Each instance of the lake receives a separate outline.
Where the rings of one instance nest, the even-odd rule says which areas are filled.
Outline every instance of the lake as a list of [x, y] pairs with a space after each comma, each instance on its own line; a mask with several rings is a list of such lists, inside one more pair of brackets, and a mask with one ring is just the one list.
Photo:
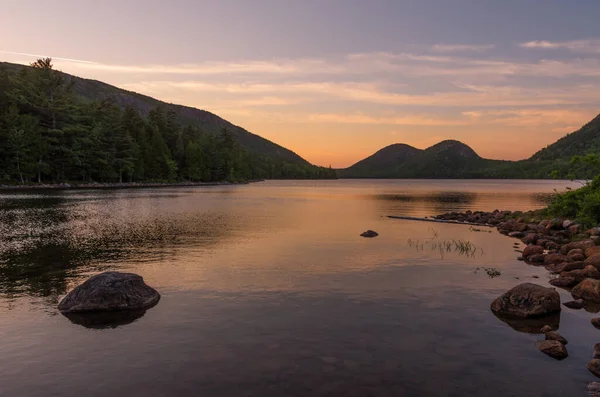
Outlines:
[[[565, 308], [556, 319], [571, 356], [558, 362], [537, 351], [534, 342], [544, 337], [532, 333], [529, 323], [501, 321], [488, 308], [494, 298], [522, 281], [548, 285], [549, 274], [543, 269], [518, 262], [513, 240], [494, 231], [478, 232], [467, 226], [388, 219], [388, 215], [430, 216], [454, 210], [527, 210], [543, 207], [553, 192], [578, 185], [565, 181], [498, 181], [343, 180], [337, 181], [272, 181], [240, 186], [113, 190], [0, 192], [0, 396], [571, 396], [584, 396], [593, 376], [584, 368], [600, 335], [588, 322], [595, 314]], [[135, 271], [163, 295], [156, 307], [106, 323], [69, 320], [55, 309], [61, 297], [91, 275], [104, 270]], [[468, 252], [439, 250], [444, 241], [469, 241], [475, 249]], [[372, 240], [358, 235], [369, 228], [381, 234]], [[493, 278], [477, 267], [497, 268], [502, 274]], [[564, 303], [571, 295], [560, 291]]]

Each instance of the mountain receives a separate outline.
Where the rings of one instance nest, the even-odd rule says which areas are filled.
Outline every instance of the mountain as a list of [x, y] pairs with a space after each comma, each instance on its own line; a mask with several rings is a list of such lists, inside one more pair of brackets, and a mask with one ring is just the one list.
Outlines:
[[600, 154], [600, 114], [598, 116], [578, 130], [569, 134], [531, 156], [530, 158], [518, 161], [509, 161], [491, 160], [482, 158], [472, 149], [463, 143], [452, 140], [444, 141], [426, 149], [422, 150], [403, 144], [395, 144], [385, 147], [374, 154], [345, 169], [336, 170], [339, 178], [490, 178], [545, 179], [554, 177], [587, 179], [593, 177], [598, 171], [585, 165], [575, 166], [569, 162], [575, 156], [584, 156], [589, 153]]
[[[64, 76], [74, 84], [73, 88], [76, 94], [86, 100], [92, 101], [99, 100], [110, 100], [121, 107], [131, 106], [146, 117], [153, 108], [161, 106], [166, 110], [174, 110], [180, 123], [196, 125], [206, 132], [217, 133], [223, 128], [229, 129], [233, 134], [238, 142], [251, 154], [273, 157], [298, 165], [310, 165], [307, 161], [292, 151], [248, 131], [214, 114], [207, 111], [185, 106], [168, 103], [138, 93], [132, 92], [95, 80], [87, 79], [60, 72]], [[0, 62], [0, 68], [17, 71], [27, 67], [22, 65]]]
[[395, 144], [384, 148], [367, 158], [346, 169], [338, 170], [338, 177], [343, 178], [458, 178], [481, 177], [481, 170], [500, 166], [506, 162], [482, 159], [473, 149], [461, 142], [454, 140], [446, 140], [426, 149], [422, 150], [403, 144]]

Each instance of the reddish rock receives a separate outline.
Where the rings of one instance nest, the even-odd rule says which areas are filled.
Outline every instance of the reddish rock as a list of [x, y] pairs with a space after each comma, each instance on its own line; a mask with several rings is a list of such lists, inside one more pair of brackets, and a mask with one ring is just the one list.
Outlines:
[[564, 359], [564, 358], [568, 357], [568, 353], [564, 345], [558, 341], [554, 340], [547, 340], [543, 341], [538, 341], [535, 346], [542, 352], [555, 359], [560, 360]]
[[598, 329], [600, 329], [600, 318], [592, 318], [590, 321], [593, 326]]
[[560, 297], [556, 290], [529, 283], [524, 283], [513, 288], [494, 300], [491, 305], [491, 310], [498, 314], [520, 317], [538, 317], [554, 313], [561, 310]]
[[571, 225], [568, 229], [568, 230], [570, 233], [575, 235], [580, 233], [581, 231], [581, 226], [576, 224], [575, 225]]
[[586, 231], [586, 235], [587, 234], [591, 236], [599, 236], [600, 234], [600, 227], [595, 227]]
[[585, 249], [585, 253], [586, 257], [590, 257], [597, 254], [600, 254], [600, 246], [598, 246], [594, 245]]
[[567, 256], [568, 261], [573, 262], [580, 261], [584, 261], [586, 258], [584, 254], [582, 249], [574, 249], [570, 251], [569, 252]]
[[523, 257], [527, 258], [533, 255], [539, 254], [543, 254], [544, 250], [544, 248], [536, 245], [528, 245], [523, 251]]
[[585, 268], [585, 264], [582, 262], [563, 262], [563, 263], [555, 265], [549, 265], [545, 268], [553, 273], [557, 274], [574, 270], [583, 269]]
[[535, 244], [538, 238], [538, 235], [534, 233], [527, 233], [521, 240], [524, 244], [529, 245]]
[[586, 368], [593, 374], [598, 377], [600, 377], [600, 359], [593, 359], [587, 364]]
[[557, 253], [553, 254], [550, 254], [546, 255], [544, 259], [544, 265], [559, 264], [567, 261], [567, 257], [564, 255]]
[[594, 346], [593, 351], [593, 358], [596, 359], [600, 359], [600, 343], [596, 343]]
[[571, 293], [574, 297], [578, 299], [580, 298], [589, 301], [596, 302], [600, 302], [600, 280], [586, 278], [574, 287]]
[[594, 279], [600, 279], [600, 269], [599, 271], [596, 267], [589, 265], [584, 268], [585, 274], [586, 272], [586, 277]]
[[520, 238], [524, 237], [525, 234], [523, 232], [519, 231], [508, 232], [508, 236], [514, 238]]
[[556, 218], [550, 221], [549, 221], [545, 228], [547, 230], [558, 230], [562, 228], [562, 222], [560, 219]]
[[543, 263], [544, 261], [545, 255], [543, 254], [536, 254], [529, 257], [528, 260], [531, 263]]
[[548, 250], [553, 250], [558, 252], [559, 249], [560, 251], [561, 245], [553, 241], [549, 241], [545, 244], [545, 248]]
[[581, 282], [587, 278], [587, 273], [585, 269], [578, 269], [574, 270], [568, 271], [560, 273], [560, 277], [567, 278], [572, 278], [576, 280], [577, 282]]
[[595, 254], [591, 256], [590, 256], [583, 262], [587, 265], [591, 265], [597, 267], [595, 268], [600, 268], [600, 252], [599, 254]]
[[550, 280], [549, 283], [553, 286], [562, 288], [566, 288], [571, 287], [577, 284], [578, 284], [578, 282], [575, 278], [571, 277], [561, 277], [563, 276], [556, 278]]
[[516, 222], [518, 223], [514, 226], [513, 230], [519, 232], [525, 232], [528, 228], [527, 224], [522, 222]]
[[545, 325], [545, 326], [541, 328], [540, 332], [544, 334], [545, 334], [549, 332], [555, 330], [549, 325]]

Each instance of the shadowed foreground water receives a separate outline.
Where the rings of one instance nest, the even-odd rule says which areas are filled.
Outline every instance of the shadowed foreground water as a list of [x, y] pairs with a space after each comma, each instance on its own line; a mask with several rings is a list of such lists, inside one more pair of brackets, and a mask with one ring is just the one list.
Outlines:
[[[493, 297], [524, 281], [547, 285], [547, 271], [517, 262], [512, 240], [496, 233], [475, 232], [464, 226], [393, 220], [386, 215], [424, 216], [454, 210], [532, 209], [542, 206], [554, 189], [563, 190], [569, 182], [493, 181], [322, 181], [314, 182], [268, 182], [244, 186], [143, 190], [0, 193], [0, 396], [526, 396], [585, 396], [587, 383], [595, 379], [584, 368], [600, 335], [589, 323], [592, 313], [567, 309], [551, 320], [568, 340], [569, 358], [559, 363], [535, 349], [537, 324], [496, 318], [488, 308]], [[137, 272], [163, 295], [157, 307], [113, 318], [64, 317], [54, 309], [61, 296], [90, 275], [107, 269]], [[468, 254], [440, 251], [438, 242], [463, 239], [477, 247]], [[381, 233], [375, 240], [357, 236], [368, 228]], [[480, 266], [499, 268], [501, 276], [490, 278]], [[563, 302], [569, 295], [561, 291]]]

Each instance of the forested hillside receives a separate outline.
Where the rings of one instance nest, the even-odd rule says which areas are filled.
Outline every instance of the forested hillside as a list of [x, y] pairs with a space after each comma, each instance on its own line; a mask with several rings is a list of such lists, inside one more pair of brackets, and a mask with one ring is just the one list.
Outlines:
[[99, 82], [80, 79], [54, 70], [50, 59], [40, 59], [28, 67], [0, 64], [0, 181], [20, 183], [39, 182], [67, 182], [176, 181], [180, 180], [201, 181], [243, 181], [255, 179], [335, 178], [335, 172], [328, 168], [312, 166], [294, 153], [231, 124], [215, 115], [195, 109], [164, 104], [151, 98], [124, 91]]

